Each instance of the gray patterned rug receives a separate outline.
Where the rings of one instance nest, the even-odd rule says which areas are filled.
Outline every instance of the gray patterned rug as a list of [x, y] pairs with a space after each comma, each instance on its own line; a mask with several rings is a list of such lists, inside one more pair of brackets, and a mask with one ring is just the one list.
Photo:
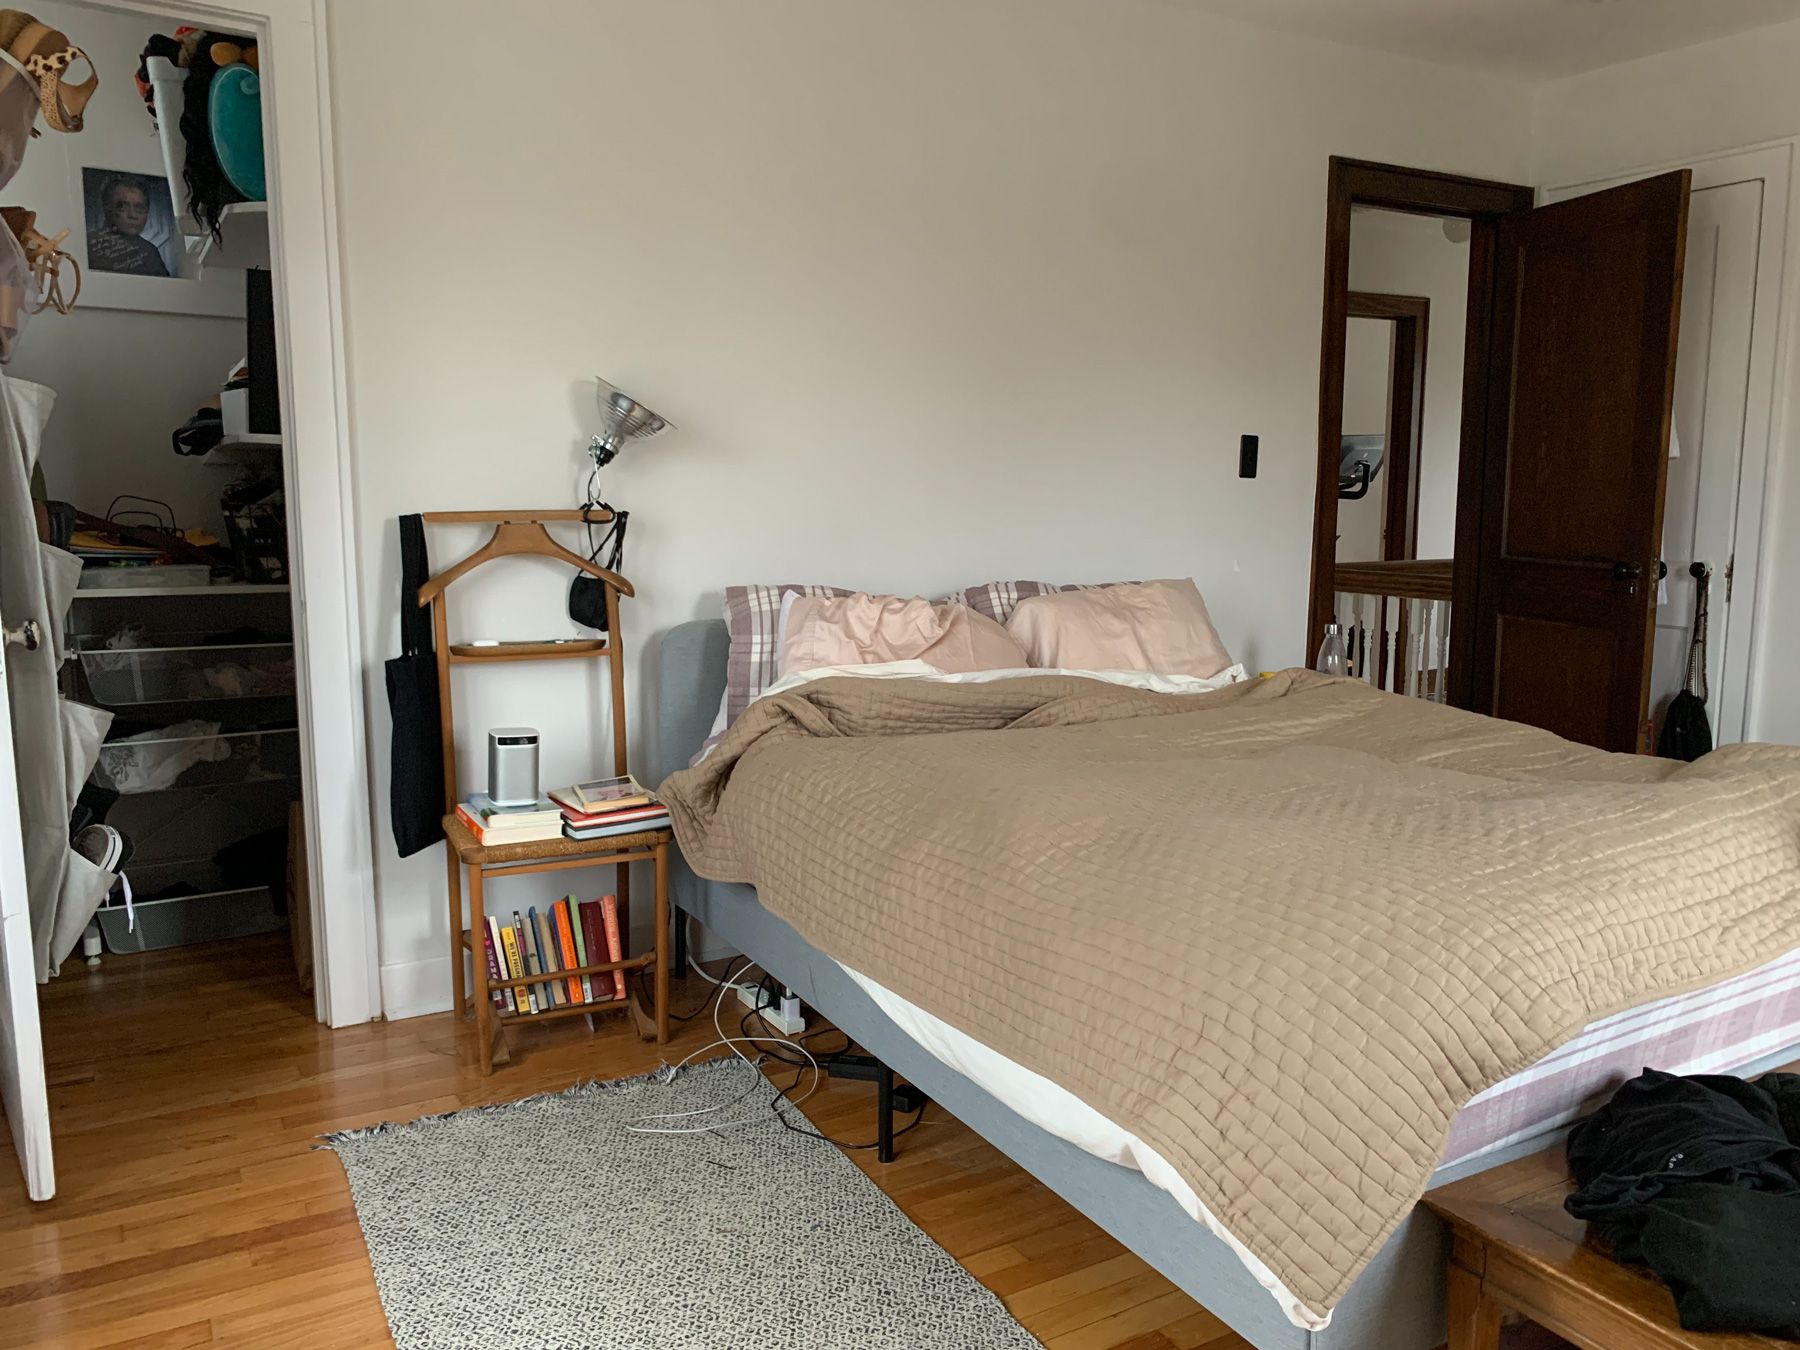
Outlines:
[[[1039, 1343], [1012, 1319], [998, 1300], [913, 1223], [836, 1147], [786, 1129], [773, 1119], [717, 1133], [668, 1136], [628, 1134], [624, 1121], [651, 1113], [689, 1110], [734, 1098], [750, 1084], [750, 1069], [730, 1058], [689, 1067], [665, 1086], [652, 1074], [399, 1125], [387, 1124], [326, 1137], [345, 1167], [386, 1315], [399, 1350], [468, 1350], [472, 1347], [554, 1347], [572, 1350], [903, 1350], [1036, 1350]], [[717, 1120], [764, 1108], [774, 1091], [766, 1085]]]

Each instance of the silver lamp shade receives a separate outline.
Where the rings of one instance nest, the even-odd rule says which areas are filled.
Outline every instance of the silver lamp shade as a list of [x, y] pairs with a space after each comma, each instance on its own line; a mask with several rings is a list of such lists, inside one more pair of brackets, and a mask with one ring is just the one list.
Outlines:
[[589, 452], [597, 467], [603, 467], [613, 459], [627, 441], [651, 438], [671, 425], [665, 419], [603, 379], [596, 377], [596, 400], [599, 412], [601, 430], [590, 442]]

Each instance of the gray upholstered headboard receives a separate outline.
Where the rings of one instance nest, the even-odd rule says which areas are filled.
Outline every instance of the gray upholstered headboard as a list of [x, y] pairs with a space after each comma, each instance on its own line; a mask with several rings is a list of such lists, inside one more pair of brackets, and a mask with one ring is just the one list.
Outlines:
[[658, 783], [675, 771], [686, 767], [709, 733], [725, 688], [728, 645], [727, 627], [722, 618], [681, 623], [664, 635], [659, 652], [657, 691], [657, 741], [659, 760], [654, 781]]

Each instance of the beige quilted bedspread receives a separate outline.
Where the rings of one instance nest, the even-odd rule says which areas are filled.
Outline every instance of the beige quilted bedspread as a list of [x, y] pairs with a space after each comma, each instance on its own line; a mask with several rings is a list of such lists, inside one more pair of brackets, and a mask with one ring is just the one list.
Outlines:
[[1600, 1015], [1744, 971], [1800, 944], [1800, 748], [1726, 747], [1692, 766], [1589, 750], [1542, 732], [1296, 670], [1205, 695], [1161, 696], [1059, 675], [972, 685], [833, 678], [753, 704], [709, 759], [664, 784], [682, 851], [701, 875], [753, 883], [763, 903], [826, 953], [1070, 1091], [1159, 1150], [1221, 1221], [1315, 1314], [1333, 1306], [1421, 1194], [1457, 1110], [1474, 1094], [1541, 1057]]

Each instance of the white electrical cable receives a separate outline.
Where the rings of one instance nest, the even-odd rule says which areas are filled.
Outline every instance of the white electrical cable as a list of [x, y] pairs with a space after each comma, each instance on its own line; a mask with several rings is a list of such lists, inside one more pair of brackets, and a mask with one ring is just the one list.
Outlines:
[[[738, 990], [753, 990], [759, 986], [753, 983], [734, 983], [711, 976], [696, 958], [689, 962], [690, 969], [699, 974], [702, 979], [716, 986]], [[750, 970], [758, 968], [758, 964], [752, 961], [736, 974], [740, 976]], [[688, 919], [691, 934], [692, 915]]]
[[[692, 1052], [669, 1071], [669, 1081], [697, 1057], [714, 1048], [726, 1045], [750, 1070], [754, 1079], [744, 1092], [727, 1102], [686, 1111], [649, 1114], [631, 1118], [622, 1127], [634, 1134], [673, 1135], [712, 1133], [765, 1120], [760, 1111], [734, 1119], [709, 1124], [685, 1126], [652, 1125], [647, 1122], [686, 1120], [730, 1109], [754, 1094], [759, 1086], [773, 1086], [760, 1070], [761, 1056], [754, 1061], [738, 1047], [742, 1045], [779, 1045], [799, 1050], [813, 1070], [813, 1080], [799, 1098], [782, 1098], [788, 1105], [797, 1106], [817, 1090], [822, 1080], [823, 1070], [814, 1056], [795, 1040], [770, 1036], [726, 1036], [720, 1019], [723, 1000], [715, 999], [714, 1024], [720, 1036], [717, 1040]], [[739, 987], [728, 982], [756, 964], [748, 961], [740, 970], [728, 971], [727, 981], [714, 981], [726, 987]]]

